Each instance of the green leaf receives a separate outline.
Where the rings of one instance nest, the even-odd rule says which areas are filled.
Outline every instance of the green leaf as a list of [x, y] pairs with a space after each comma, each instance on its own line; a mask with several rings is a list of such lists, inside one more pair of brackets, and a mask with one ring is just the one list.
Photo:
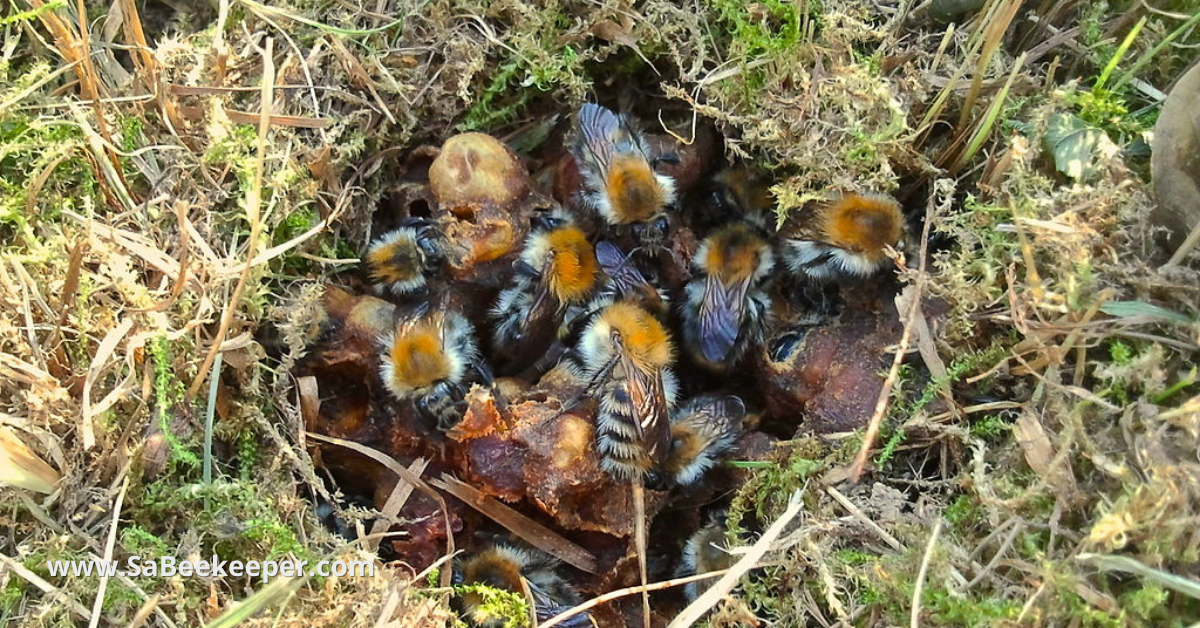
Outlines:
[[1101, 147], [1109, 141], [1105, 133], [1100, 129], [1090, 126], [1080, 118], [1071, 114], [1057, 113], [1049, 117], [1045, 138], [1046, 145], [1053, 155], [1057, 170], [1074, 179], [1080, 179], [1092, 173], [1096, 156]]
[[1157, 584], [1196, 599], [1200, 599], [1200, 582], [1187, 577], [1158, 569], [1148, 566], [1128, 556], [1081, 553], [1075, 559], [1097, 566], [1100, 570], [1108, 572], [1114, 571], [1134, 574]]
[[1119, 318], [1150, 317], [1183, 324], [1190, 324], [1194, 321], [1188, 316], [1165, 308], [1141, 301], [1114, 301], [1103, 304], [1100, 309], [1104, 313]]

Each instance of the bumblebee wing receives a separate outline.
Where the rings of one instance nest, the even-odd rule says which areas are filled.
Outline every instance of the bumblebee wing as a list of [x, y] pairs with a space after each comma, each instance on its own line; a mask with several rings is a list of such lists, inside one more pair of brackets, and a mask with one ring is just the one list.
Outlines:
[[673, 422], [686, 423], [702, 426], [705, 432], [716, 435], [735, 434], [740, 431], [747, 412], [744, 402], [738, 396], [728, 395], [721, 396], [708, 396], [694, 399], [678, 414]]
[[598, 241], [595, 246], [595, 253], [599, 264], [604, 269], [606, 273], [613, 274], [623, 268], [626, 264], [628, 257], [615, 245], [608, 241]]
[[622, 354], [622, 362], [627, 374], [628, 387], [636, 434], [641, 444], [656, 466], [667, 456], [670, 443], [670, 425], [663, 381], [661, 372], [646, 373], [634, 365], [631, 359]]
[[708, 420], [720, 422], [741, 422], [745, 416], [747, 411], [744, 403], [739, 397], [732, 395], [723, 395], [702, 398], [694, 400], [687, 409], [689, 414], [698, 415]]
[[543, 268], [539, 278], [534, 287], [534, 295], [527, 315], [521, 326], [523, 330], [527, 330], [536, 325], [542, 324], [547, 320], [552, 318], [557, 306], [556, 300], [551, 293], [549, 282], [548, 268]]
[[633, 293], [641, 286], [649, 283], [633, 263], [630, 255], [626, 255], [614, 245], [606, 241], [598, 242], [595, 248], [598, 263], [607, 276], [611, 279], [618, 293], [622, 295]]
[[596, 254], [599, 265], [611, 282], [613, 290], [618, 298], [632, 298], [656, 313], [665, 309], [660, 293], [637, 268], [632, 261], [632, 255], [623, 253], [620, 249], [608, 242], [603, 241], [596, 244]]
[[705, 359], [714, 362], [721, 362], [728, 356], [736, 341], [744, 308], [744, 298], [749, 286], [749, 279], [736, 282], [730, 286], [724, 285], [719, 279], [710, 275], [707, 280], [699, 310], [699, 341], [701, 352]]
[[592, 160], [595, 164], [603, 169], [607, 169], [612, 160], [615, 149], [614, 138], [619, 132], [621, 124], [618, 116], [608, 109], [592, 103], [586, 103], [580, 109], [578, 115], [578, 124], [579, 134], [578, 145], [585, 158]]
[[[534, 601], [535, 611], [538, 622], [542, 623], [563, 612], [569, 610], [570, 606], [565, 606], [560, 602], [532, 583], [528, 583]], [[593, 628], [594, 625], [588, 613], [582, 612], [566, 619], [559, 624], [567, 628]]]

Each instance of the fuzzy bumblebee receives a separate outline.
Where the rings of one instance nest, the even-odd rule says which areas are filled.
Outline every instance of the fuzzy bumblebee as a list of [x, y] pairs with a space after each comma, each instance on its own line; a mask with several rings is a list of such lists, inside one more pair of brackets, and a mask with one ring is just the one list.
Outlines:
[[594, 104], [583, 104], [577, 115], [573, 141], [570, 150], [578, 165], [585, 187], [582, 197], [584, 204], [594, 209], [611, 225], [628, 225], [638, 223], [649, 223], [662, 216], [664, 209], [675, 200], [675, 186], [672, 178], [656, 172], [655, 166], [665, 158], [653, 154], [643, 134], [629, 118]]
[[868, 276], [884, 268], [890, 261], [888, 249], [899, 249], [905, 234], [904, 217], [897, 202], [885, 196], [849, 194], [801, 217], [800, 222], [786, 234], [782, 256], [787, 266], [799, 275], [819, 282]]
[[762, 227], [766, 226], [768, 215], [774, 203], [774, 199], [766, 180], [758, 174], [745, 167], [734, 167], [722, 170], [713, 176], [709, 186], [710, 202], [697, 207], [698, 214], [694, 219], [703, 227], [708, 227], [733, 220], [746, 220]]
[[670, 411], [676, 398], [677, 384], [670, 366], [673, 359], [673, 347], [667, 331], [659, 320], [644, 308], [629, 302], [618, 302], [602, 309], [591, 320], [578, 340], [577, 352], [581, 370], [591, 389], [597, 391], [600, 403], [596, 421], [597, 448], [603, 468], [618, 480], [640, 480], [655, 473], [667, 456], [670, 446]]
[[[676, 575], [681, 578], [730, 568], [736, 559], [728, 550], [727, 531], [723, 521], [725, 514], [722, 510], [710, 516], [710, 521], [697, 530], [685, 543], [682, 560]], [[710, 586], [712, 581], [702, 581], [685, 584], [685, 595], [689, 601], [694, 600]]]
[[759, 229], [747, 222], [736, 222], [718, 230], [703, 241], [694, 259], [697, 276], [687, 285], [682, 324], [684, 346], [695, 361], [711, 370], [723, 370], [736, 363], [749, 347], [759, 343], [764, 335], [769, 302], [767, 293], [761, 288], [775, 262], [769, 242]]
[[718, 464], [723, 456], [732, 449], [741, 434], [746, 408], [741, 399], [735, 396], [707, 396], [695, 397], [684, 404], [672, 415], [670, 431], [671, 443], [668, 455], [661, 466], [661, 474], [667, 486], [690, 488], [701, 482], [709, 471]]
[[579, 315], [597, 285], [598, 275], [596, 254], [585, 234], [577, 227], [561, 219], [545, 219], [529, 238], [517, 263], [512, 285], [501, 292], [489, 314], [493, 324], [492, 346], [496, 354], [521, 364], [530, 362], [542, 355], [557, 336], [559, 328]]
[[[469, 585], [482, 585], [514, 593], [531, 599], [539, 623], [579, 603], [579, 595], [560, 574], [561, 562], [539, 551], [523, 549], [504, 544], [497, 544], [466, 558], [460, 565], [459, 575], [465, 590], [460, 597], [463, 616], [470, 624], [479, 628], [501, 628], [509, 618], [494, 616], [487, 607], [484, 594]], [[582, 612], [563, 623], [570, 628], [583, 628], [591, 625], [588, 615]]]
[[476, 373], [485, 380], [491, 378], [482, 368], [471, 324], [457, 312], [430, 312], [426, 306], [412, 312], [399, 314], [393, 330], [380, 339], [380, 376], [384, 386], [396, 399], [413, 403], [420, 417], [440, 430], [445, 431], [454, 427], [463, 415], [469, 374]]
[[427, 287], [429, 277], [445, 262], [446, 249], [444, 236], [433, 222], [420, 218], [408, 220], [395, 230], [385, 233], [374, 241], [365, 255], [369, 276], [379, 294], [390, 294], [401, 296], [418, 292]]
[[622, 300], [636, 303], [649, 311], [661, 320], [665, 320], [670, 310], [670, 299], [665, 291], [657, 287], [641, 272], [633, 255], [625, 253], [612, 243], [605, 241], [596, 243], [595, 250], [598, 264], [602, 272], [596, 296], [590, 304], [590, 309], [598, 309]]

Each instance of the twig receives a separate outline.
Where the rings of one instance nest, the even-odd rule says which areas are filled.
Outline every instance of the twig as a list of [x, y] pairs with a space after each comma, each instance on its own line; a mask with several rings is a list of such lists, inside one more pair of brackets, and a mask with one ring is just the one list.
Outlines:
[[261, 207], [266, 151], [266, 138], [271, 118], [275, 69], [272, 56], [273, 39], [267, 38], [263, 52], [263, 71], [261, 83], [261, 105], [253, 180], [246, 199], [246, 211], [250, 229], [247, 245], [246, 262], [228, 304], [223, 313], [219, 328], [205, 359], [188, 391], [187, 397], [192, 398], [196, 395], [216, 357], [222, 343], [231, 325], [250, 274], [261, 227]]
[[913, 286], [913, 292], [909, 306], [904, 316], [905, 322], [899, 345], [896, 350], [892, 365], [885, 379], [860, 449], [851, 467], [850, 478], [853, 483], [858, 482], [879, 432], [892, 392], [898, 378], [901, 365], [907, 352], [918, 316], [926, 275], [925, 271], [929, 236], [933, 214], [935, 196], [931, 195], [927, 208], [919, 253], [919, 270]]
[[709, 572], [686, 577], [668, 580], [642, 586], [636, 586], [615, 590], [587, 601], [554, 616], [537, 626], [537, 628], [551, 628], [568, 619], [602, 604], [624, 597], [640, 593], [644, 591], [648, 592], [672, 588], [699, 581], [716, 578], [725, 575], [729, 569]]
[[1185, 240], [1168, 261], [1166, 266], [1181, 265], [1185, 259], [1200, 242], [1200, 222], [1193, 229]]
[[[366, 542], [366, 548], [371, 552], [378, 548], [380, 538], [373, 535], [383, 535], [391, 525], [391, 520], [396, 517], [411, 495], [415, 487], [408, 482], [398, 481], [385, 503], [381, 511], [382, 517], [373, 522], [370, 532], [372, 538]], [[428, 461], [423, 458], [418, 458], [408, 467], [410, 472], [419, 477], [424, 471], [428, 465]]]
[[[114, 504], [112, 514], [112, 520], [104, 551], [103, 560], [106, 564], [112, 561], [113, 554], [123, 503], [129, 484], [129, 477], [126, 475]], [[107, 571], [101, 574], [95, 600], [92, 609], [92, 616], [89, 623], [89, 628], [97, 628], [99, 623], [106, 590], [111, 576]]]
[[135, 613], [133, 618], [126, 628], [141, 628], [145, 623], [149, 616], [159, 609], [159, 603], [161, 599], [159, 595], [154, 595], [144, 602]]
[[997, 567], [1004, 556], [1011, 547], [1017, 536], [1026, 529], [1023, 525], [1019, 522], [1012, 526], [1012, 529], [1000, 545], [988, 564], [981, 569], [963, 588], [964, 591], [971, 588], [980, 582]]
[[223, 354], [218, 352], [213, 362], [205, 419], [204, 446], [202, 465], [203, 484], [212, 484], [212, 453], [214, 422], [219, 386], [219, 381], [223, 358]]
[[792, 495], [786, 510], [763, 534], [747, 552], [711, 588], [690, 604], [669, 624], [667, 628], [687, 628], [700, 619], [736, 586], [740, 578], [756, 566], [788, 525], [802, 509], [802, 490], [797, 490]]
[[931, 562], [934, 550], [942, 528], [943, 520], [940, 515], [933, 530], [920, 566], [917, 578], [913, 596], [912, 608], [910, 618], [910, 628], [916, 628], [919, 626], [919, 622], [921, 605], [921, 598], [929, 566]]
[[640, 581], [643, 588], [642, 599], [643, 623], [644, 628], [651, 628], [649, 592], [644, 588], [648, 584], [647, 561], [646, 553], [647, 549], [646, 526], [645, 490], [640, 477], [633, 481], [632, 487], [635, 510], [635, 542]]
[[899, 552], [903, 551], [904, 547], [896, 538], [881, 527], [871, 519], [859, 508], [851, 502], [840, 492], [836, 488], [830, 487], [826, 487], [826, 492], [854, 516], [858, 519], [863, 522], [895, 551]]
[[0, 552], [0, 563], [15, 574], [46, 594], [51, 598], [62, 597], [73, 613], [90, 621], [93, 616], [89, 609], [67, 594], [28, 569], [20, 562]]
[[[416, 487], [436, 502], [441, 510], [446, 532], [447, 556], [455, 554], [455, 545], [448, 510], [445, 499], [426, 482], [391, 457], [377, 450], [355, 442], [343, 439], [310, 432], [305, 432], [308, 438], [340, 446], [361, 454], [383, 465], [402, 479]], [[451, 583], [451, 570], [443, 570], [440, 576], [442, 587], [449, 587]]]
[[93, 417], [97, 412], [91, 401], [92, 389], [101, 372], [103, 371], [110, 356], [116, 348], [118, 343], [126, 336], [133, 326], [133, 321], [128, 318], [123, 318], [120, 324], [106, 334], [96, 352], [84, 382], [82, 396], [82, 420], [81, 431], [84, 449], [90, 449], [95, 446], [95, 433]]
[[439, 479], [430, 480], [430, 484], [443, 490], [477, 510], [530, 544], [583, 571], [594, 574], [599, 573], [595, 556], [580, 546], [475, 488], [444, 472]]

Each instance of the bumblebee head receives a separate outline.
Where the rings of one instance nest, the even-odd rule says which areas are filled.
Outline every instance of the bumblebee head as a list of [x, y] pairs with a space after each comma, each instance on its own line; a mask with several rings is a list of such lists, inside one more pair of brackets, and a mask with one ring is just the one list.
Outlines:
[[766, 276], [773, 264], [773, 257], [768, 241], [747, 223], [734, 223], [719, 230], [705, 240], [697, 254], [696, 263], [700, 270], [718, 279], [725, 285], [756, 281]]
[[837, 247], [868, 257], [873, 262], [881, 262], [886, 256], [885, 248], [898, 246], [904, 234], [904, 218], [899, 206], [894, 200], [884, 196], [848, 194], [829, 206], [822, 212], [821, 229], [827, 241]]
[[561, 304], [577, 303], [585, 299], [591, 292], [597, 281], [597, 262], [594, 248], [581, 230], [573, 226], [565, 226], [534, 235], [527, 250], [528, 262], [532, 267], [544, 269], [543, 280], [547, 282], [550, 290]]

